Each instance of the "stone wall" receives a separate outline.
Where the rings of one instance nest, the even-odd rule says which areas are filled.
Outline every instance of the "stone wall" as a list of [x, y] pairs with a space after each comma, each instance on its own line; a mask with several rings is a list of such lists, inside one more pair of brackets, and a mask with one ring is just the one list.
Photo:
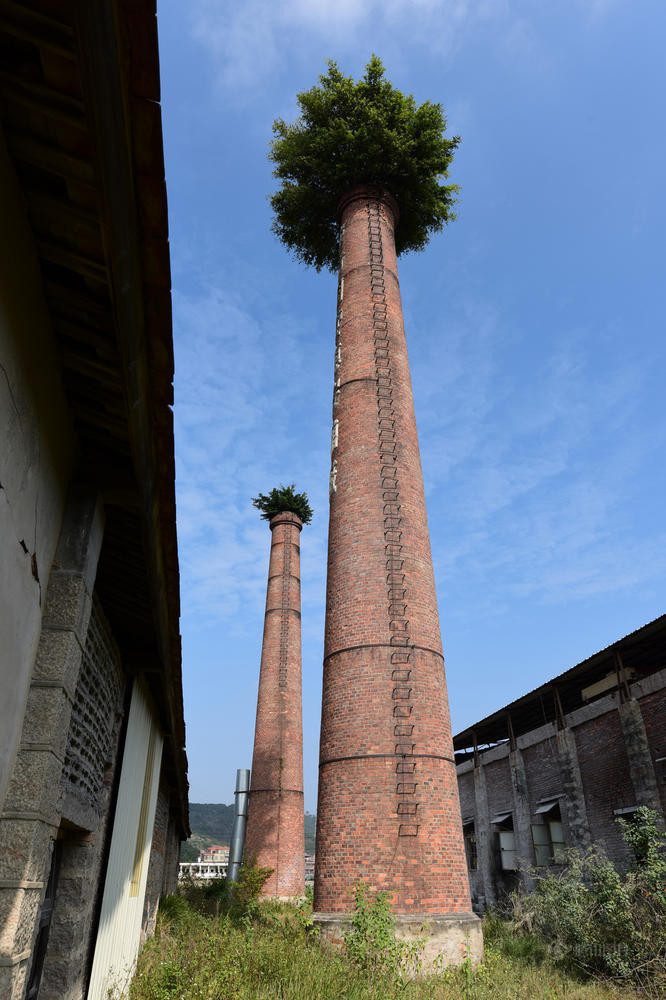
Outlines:
[[0, 244], [0, 490], [0, 680], [0, 809], [16, 756], [38, 642], [50, 570], [60, 530], [72, 459], [73, 441], [66, 403], [60, 383], [59, 363], [52, 340], [48, 313], [42, 294], [41, 277], [21, 194], [7, 154], [0, 126], [0, 217], [3, 223]]
[[122, 725], [125, 682], [119, 655], [100, 605], [94, 601], [70, 722], [61, 779], [60, 826], [61, 860], [55, 895], [55, 902], [39, 996], [41, 1000], [79, 1000], [84, 994], [94, 945], [97, 909], [103, 889], [105, 850], [113, 818], [112, 797]]
[[103, 515], [96, 495], [83, 488], [72, 488], [69, 493], [44, 603], [39, 641], [24, 715], [21, 719], [21, 736], [0, 819], [0, 998], [21, 998], [30, 971], [40, 909], [47, 889], [54, 841], [61, 826], [61, 778], [66, 755], [67, 737], [92, 609], [92, 592], [103, 533]]

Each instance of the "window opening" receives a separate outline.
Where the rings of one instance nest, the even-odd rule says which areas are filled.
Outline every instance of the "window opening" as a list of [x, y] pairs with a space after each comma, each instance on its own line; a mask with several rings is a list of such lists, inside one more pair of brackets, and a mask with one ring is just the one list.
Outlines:
[[565, 847], [562, 819], [560, 811], [559, 802], [555, 801], [541, 805], [535, 812], [544, 816], [544, 822], [530, 825], [537, 867], [563, 863]]
[[476, 835], [474, 822], [470, 822], [463, 825], [463, 833], [468, 869], [473, 872], [478, 869], [478, 860]]
[[513, 825], [513, 817], [511, 813], [504, 813], [494, 817], [491, 822], [499, 829], [497, 831], [499, 843], [500, 864], [501, 870], [512, 871], [518, 869], [517, 852], [515, 842], [515, 837]]

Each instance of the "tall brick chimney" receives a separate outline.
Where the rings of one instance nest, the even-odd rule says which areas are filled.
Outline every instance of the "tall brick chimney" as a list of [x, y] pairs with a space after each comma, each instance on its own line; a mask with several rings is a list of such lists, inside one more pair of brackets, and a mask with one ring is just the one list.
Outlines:
[[432, 939], [447, 947], [469, 940], [473, 959], [483, 949], [479, 921], [472, 913], [461, 824], [440, 631], [412, 393], [397, 272], [394, 231], [399, 209], [391, 194], [379, 188], [355, 188], [339, 202], [341, 234], [334, 388], [329, 541], [314, 906], [322, 933], [334, 940], [340, 936], [340, 916], [352, 908], [351, 890], [358, 879], [389, 894], [401, 934], [429, 919]]
[[273, 873], [263, 887], [263, 895], [283, 898], [304, 895], [304, 814], [301, 668], [300, 555], [301, 519], [294, 513], [282, 512], [269, 521], [272, 534], [248, 813], [245, 857], [260, 866], [273, 868]]

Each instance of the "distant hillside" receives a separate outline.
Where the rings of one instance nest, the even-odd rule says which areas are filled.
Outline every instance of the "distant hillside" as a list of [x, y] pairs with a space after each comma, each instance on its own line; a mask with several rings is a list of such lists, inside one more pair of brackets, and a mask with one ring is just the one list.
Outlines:
[[183, 843], [181, 847], [181, 861], [196, 861], [201, 850], [214, 844], [229, 846], [234, 816], [234, 804], [190, 803], [190, 824], [192, 835], [189, 840]]
[[[232, 830], [234, 814], [234, 804], [190, 803], [190, 824], [192, 832], [192, 837], [181, 845], [181, 861], [196, 861], [202, 849], [213, 844], [229, 845]], [[305, 852], [313, 855], [315, 848], [316, 815], [305, 813]]]

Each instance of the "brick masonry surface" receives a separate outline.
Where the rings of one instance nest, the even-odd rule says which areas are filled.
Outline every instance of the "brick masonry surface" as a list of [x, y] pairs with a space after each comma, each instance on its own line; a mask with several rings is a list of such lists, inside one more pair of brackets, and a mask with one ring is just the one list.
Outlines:
[[273, 873], [263, 887], [263, 895], [283, 897], [300, 896], [304, 891], [304, 821], [301, 665], [300, 536], [302, 522], [295, 514], [287, 512], [270, 519], [271, 546], [248, 813], [245, 856], [260, 866], [273, 868]]
[[341, 256], [336, 333], [326, 619], [314, 908], [329, 913], [349, 911], [353, 884], [363, 878], [374, 888], [388, 891], [396, 913], [448, 914], [470, 910], [437, 606], [394, 243], [395, 203], [384, 191], [360, 189], [341, 202]]
[[628, 860], [629, 853], [623, 841], [615, 819], [614, 809], [636, 805], [636, 797], [630, 775], [627, 754], [618, 711], [615, 709], [574, 729], [579, 763], [592, 837], [593, 841], [602, 841], [610, 855], [619, 861]]

